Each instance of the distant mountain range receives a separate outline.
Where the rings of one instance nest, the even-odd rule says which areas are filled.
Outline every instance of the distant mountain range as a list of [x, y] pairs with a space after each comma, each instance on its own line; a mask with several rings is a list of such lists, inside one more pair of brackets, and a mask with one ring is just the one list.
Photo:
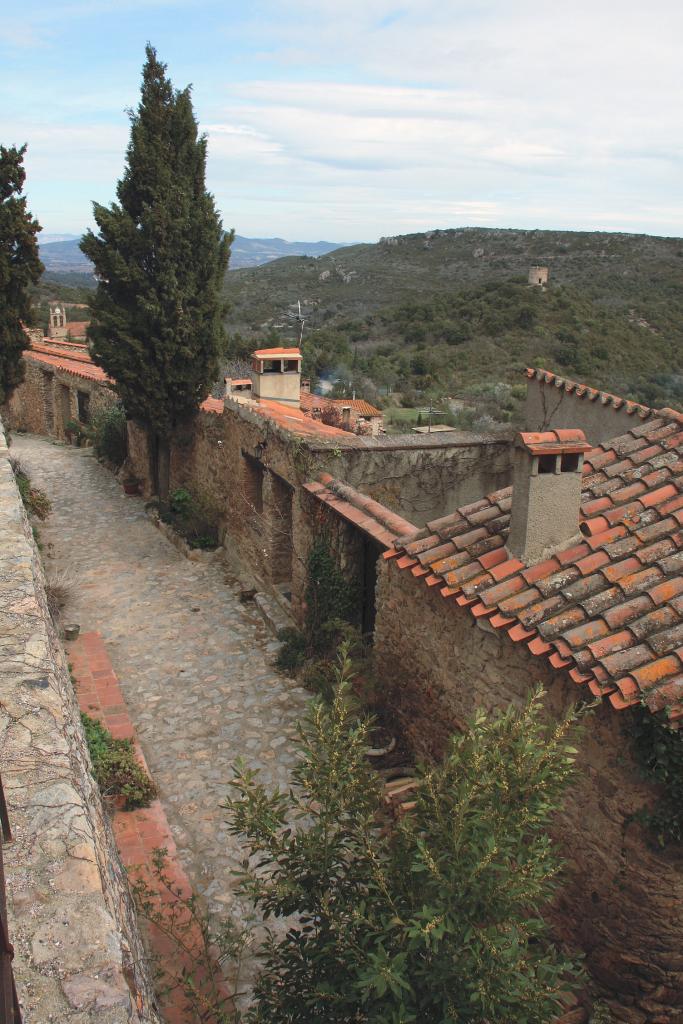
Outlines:
[[[256, 239], [248, 238], [237, 235], [232, 246], [230, 264], [230, 270], [256, 267], [285, 256], [322, 256], [340, 247], [344, 243], [337, 243], [324, 241], [312, 242], [290, 242], [280, 238]], [[40, 255], [48, 273], [77, 273], [87, 275], [92, 275], [92, 264], [79, 250], [79, 237], [47, 235], [40, 245]]]

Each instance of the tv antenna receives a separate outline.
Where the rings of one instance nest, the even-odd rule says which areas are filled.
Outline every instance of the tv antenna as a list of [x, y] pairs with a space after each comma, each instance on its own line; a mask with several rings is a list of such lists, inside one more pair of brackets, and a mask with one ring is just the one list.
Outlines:
[[306, 318], [302, 314], [300, 300], [297, 300], [297, 312], [285, 312], [285, 316], [291, 321], [300, 324], [299, 339], [299, 346], [301, 346]]

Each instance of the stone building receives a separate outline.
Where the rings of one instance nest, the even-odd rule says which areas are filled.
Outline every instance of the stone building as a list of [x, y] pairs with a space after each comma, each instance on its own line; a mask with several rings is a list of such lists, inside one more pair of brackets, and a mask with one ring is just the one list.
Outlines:
[[383, 432], [383, 412], [363, 399], [354, 398], [342, 399], [332, 399], [302, 391], [300, 403], [302, 410], [316, 419], [338, 426], [343, 430], [362, 435], [377, 436]]
[[6, 413], [7, 422], [15, 429], [66, 439], [70, 423], [88, 424], [96, 413], [115, 404], [118, 399], [113, 385], [102, 369], [94, 365], [85, 345], [60, 340], [56, 342], [46, 338], [41, 341], [32, 340], [31, 346], [24, 354], [25, 380], [10, 398]]
[[547, 285], [549, 276], [549, 268], [546, 266], [541, 266], [535, 265], [530, 268], [528, 276], [528, 285], [544, 287]]
[[65, 304], [51, 303], [49, 309], [49, 315], [48, 338], [55, 341], [64, 340], [72, 341], [85, 339], [89, 321], [67, 321], [67, 308]]
[[[654, 845], [638, 816], [658, 795], [636, 765], [629, 738], [629, 722], [644, 709], [678, 727], [683, 718], [683, 418], [672, 410], [652, 410], [539, 370], [528, 369], [527, 427], [512, 445], [505, 436], [460, 434], [373, 437], [353, 434], [309, 416], [295, 399], [298, 371], [293, 353], [260, 351], [252, 387], [204, 403], [194, 422], [173, 440], [170, 488], [185, 487], [215, 508], [226, 559], [275, 596], [296, 620], [303, 615], [307, 552], [323, 532], [358, 595], [357, 621], [373, 638], [386, 703], [397, 716], [417, 756], [438, 757], [451, 731], [458, 730], [476, 707], [493, 709], [522, 701], [541, 682], [550, 720], [582, 698], [596, 702], [579, 738], [578, 774], [555, 830], [568, 864], [567, 881], [551, 913], [555, 934], [586, 954], [587, 969], [606, 994], [615, 1020], [627, 1024], [681, 1024], [683, 1017], [683, 891], [681, 849]], [[60, 386], [77, 402], [77, 390], [91, 388], [92, 402], [115, 401], [113, 386], [80, 346], [34, 344], [26, 356], [26, 379], [8, 407], [12, 425], [60, 436]], [[128, 469], [140, 478], [146, 497], [152, 493], [149, 449], [144, 431], [130, 422]]]
[[664, 409], [644, 417], [633, 415], [631, 431], [591, 448], [578, 428], [521, 433], [517, 439], [513, 486], [498, 490], [429, 523], [385, 553], [378, 587], [375, 650], [384, 675], [387, 699], [419, 755], [438, 758], [451, 731], [458, 730], [477, 707], [494, 709], [521, 702], [539, 682], [545, 688], [547, 713], [552, 720], [581, 698], [599, 703], [587, 718], [579, 741], [578, 774], [555, 830], [569, 864], [568, 882], [551, 913], [556, 934], [585, 952], [588, 970], [607, 995], [615, 1020], [636, 1024], [669, 1024], [683, 1020], [683, 857], [679, 846], [660, 848], [639, 822], [638, 812], [653, 805], [658, 791], [644, 779], [633, 754], [627, 728], [642, 706], [677, 729], [683, 722], [683, 415]]

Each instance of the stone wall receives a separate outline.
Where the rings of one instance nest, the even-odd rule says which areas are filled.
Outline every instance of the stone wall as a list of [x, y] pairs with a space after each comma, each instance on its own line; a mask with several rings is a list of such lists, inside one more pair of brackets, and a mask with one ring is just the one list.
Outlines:
[[[302, 438], [276, 425], [273, 421], [235, 403], [227, 402], [223, 413], [200, 412], [193, 424], [179, 433], [172, 447], [170, 490], [184, 486], [215, 512], [225, 550], [238, 570], [253, 573], [266, 584], [275, 586], [285, 581], [281, 561], [283, 546], [292, 548], [292, 598], [295, 614], [299, 614], [305, 581], [305, 561], [312, 534], [311, 507], [300, 487], [326, 471], [419, 525], [510, 481], [511, 449], [507, 439], [462, 435], [446, 440], [415, 437], [381, 438], [346, 436], [339, 438]], [[146, 497], [152, 494], [148, 440], [140, 426], [129, 423], [129, 468], [142, 482]], [[349, 572], [357, 575], [363, 567], [348, 562]]]
[[[632, 403], [622, 403], [616, 409], [613, 396], [577, 385], [582, 394], [577, 394], [576, 389], [569, 392], [562, 386], [556, 386], [553, 379], [564, 380], [553, 376], [550, 384], [542, 378], [534, 377], [528, 380], [524, 416], [526, 429], [534, 431], [581, 427], [592, 446], [622, 435], [641, 423], [643, 419]], [[646, 413], [646, 407], [638, 406], [642, 411]], [[586, 391], [591, 391], [592, 398], [587, 396]]]
[[4, 414], [7, 424], [11, 429], [49, 436], [64, 440], [66, 436], [65, 426], [67, 421], [79, 421], [78, 392], [88, 395], [90, 418], [118, 401], [115, 392], [104, 383], [78, 376], [50, 364], [24, 359], [25, 379], [16, 389], [5, 407]]
[[14, 839], [4, 850], [8, 892], [10, 937], [15, 947], [14, 969], [26, 1024], [69, 1021], [80, 1024], [136, 1024], [157, 1021], [146, 962], [127, 883], [98, 790], [91, 775], [88, 756], [67, 663], [47, 610], [41, 561], [15, 483], [4, 438], [0, 430], [0, 763]]
[[[588, 716], [579, 740], [578, 774], [557, 824], [556, 835], [568, 864], [567, 883], [550, 916], [556, 935], [585, 952], [588, 970], [607, 995], [615, 1020], [629, 1024], [680, 1024], [683, 1017], [683, 858], [680, 850], [659, 850], [632, 816], [653, 798], [653, 790], [640, 778], [622, 730], [625, 712], [616, 712], [605, 702]], [[491, 710], [522, 702], [539, 683], [545, 688], [548, 717], [555, 718], [576, 701], [580, 691], [564, 672], [556, 672], [511, 641], [428, 588], [390, 562], [384, 562], [378, 587], [375, 651], [383, 675], [384, 701], [400, 720], [418, 756], [439, 757], [450, 732], [462, 727], [478, 706]]]

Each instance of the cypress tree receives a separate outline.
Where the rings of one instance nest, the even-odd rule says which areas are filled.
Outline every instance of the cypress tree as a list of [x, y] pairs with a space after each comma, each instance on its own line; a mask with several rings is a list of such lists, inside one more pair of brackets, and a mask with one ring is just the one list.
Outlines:
[[140, 103], [130, 114], [131, 130], [124, 173], [117, 186], [117, 201], [108, 207], [93, 203], [98, 233], [86, 232], [80, 246], [95, 266], [99, 281], [92, 307], [92, 322], [88, 334], [94, 360], [115, 380], [128, 416], [144, 427], [150, 436], [157, 489], [162, 509], [168, 502], [169, 443], [176, 428], [193, 417], [218, 374], [218, 358], [224, 343], [222, 285], [234, 233], [224, 233], [213, 199], [205, 187], [207, 137], [199, 135], [189, 88], [175, 90], [153, 48], [147, 44]]
[[26, 146], [19, 148], [0, 146], [0, 403], [6, 401], [23, 378], [22, 352], [29, 342], [22, 327], [22, 321], [28, 321], [31, 311], [29, 287], [38, 282], [44, 268], [38, 255], [37, 234], [42, 228], [27, 209], [26, 198], [21, 195], [25, 180], [23, 162]]

